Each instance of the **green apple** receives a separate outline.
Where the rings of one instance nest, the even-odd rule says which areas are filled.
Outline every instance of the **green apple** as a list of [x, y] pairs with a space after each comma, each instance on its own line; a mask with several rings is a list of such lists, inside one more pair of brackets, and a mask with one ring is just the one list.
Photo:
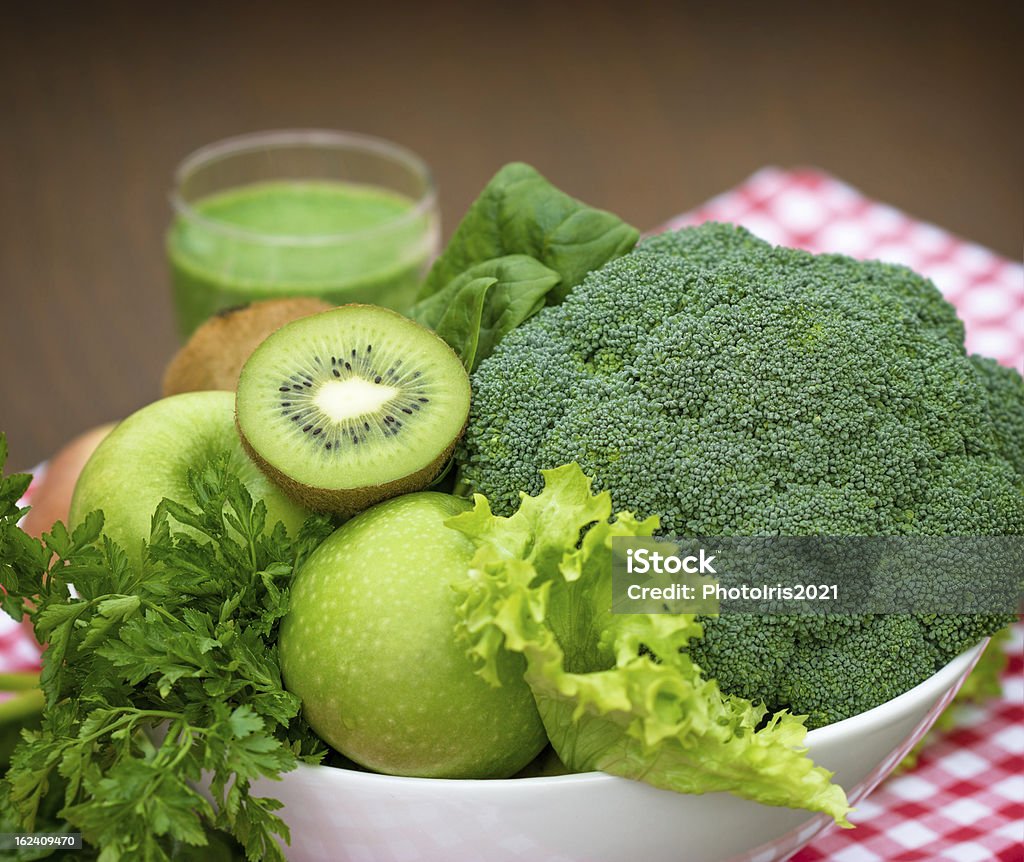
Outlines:
[[302, 698], [304, 717], [322, 739], [351, 760], [375, 771], [417, 777], [496, 778], [512, 775], [532, 760], [547, 741], [531, 692], [522, 678], [525, 666], [521, 655], [505, 653], [498, 667], [502, 685], [494, 688], [475, 673], [475, 665], [455, 635], [457, 595], [450, 586], [465, 577], [474, 547], [463, 534], [445, 525], [446, 519], [470, 507], [463, 499], [435, 492], [419, 492], [383, 502], [345, 523], [312, 554], [294, 579], [290, 611], [282, 623], [279, 645], [285, 687]]
[[233, 392], [193, 392], [162, 399], [144, 407], [124, 420], [99, 444], [80, 474], [72, 498], [69, 521], [72, 528], [94, 509], [104, 510], [104, 532], [124, 548], [130, 557], [138, 558], [143, 540], [149, 537], [153, 512], [164, 497], [189, 506], [193, 501], [186, 482], [189, 469], [200, 469], [215, 458], [226, 457], [254, 499], [262, 499], [266, 505], [268, 530], [281, 520], [291, 533], [300, 527], [307, 513], [268, 480], [244, 452], [234, 421], [234, 396]]

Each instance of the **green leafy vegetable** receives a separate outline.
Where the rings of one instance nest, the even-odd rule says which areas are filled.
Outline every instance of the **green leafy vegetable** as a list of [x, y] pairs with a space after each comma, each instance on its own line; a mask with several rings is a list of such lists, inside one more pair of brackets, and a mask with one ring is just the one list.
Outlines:
[[[311, 519], [293, 541], [281, 525], [265, 535], [266, 506], [253, 498], [225, 464], [218, 462], [188, 476], [196, 510], [165, 500], [154, 515], [151, 536], [140, 565], [130, 563], [123, 550], [101, 534], [103, 515], [94, 512], [71, 535], [60, 522], [39, 543], [17, 528], [17, 500], [27, 483], [17, 476], [0, 483], [0, 581], [5, 591], [4, 608], [18, 617], [27, 612], [41, 641], [46, 642], [41, 683], [46, 703], [41, 729], [25, 732], [0, 789], [0, 807], [7, 825], [23, 830], [72, 827], [108, 861], [182, 859], [183, 847], [208, 847], [213, 829], [230, 833], [244, 846], [248, 859], [285, 860], [275, 835], [287, 840], [287, 828], [275, 813], [278, 801], [250, 795], [252, 780], [277, 777], [303, 760], [318, 762], [324, 750], [299, 717], [299, 700], [282, 688], [276, 653], [277, 625], [287, 610], [292, 572], [331, 530], [326, 519]], [[203, 777], [208, 779], [211, 802], [197, 787]], [[191, 532], [170, 529], [171, 521], [189, 525]]]
[[424, 299], [443, 289], [449, 282], [476, 264], [490, 259], [513, 254], [528, 254], [556, 272], [562, 280], [548, 302], [558, 302], [591, 271], [632, 249], [640, 233], [612, 213], [592, 208], [558, 190], [533, 168], [523, 163], [509, 163], [499, 170], [467, 212], [444, 251], [432, 267], [418, 297]]
[[544, 305], [559, 303], [590, 271], [634, 248], [639, 232], [610, 213], [590, 207], [558, 190], [533, 168], [520, 162], [504, 166], [490, 181], [464, 217], [447, 246], [429, 272], [410, 316], [435, 330], [457, 351], [470, 371], [491, 353], [496, 343]]
[[473, 371], [481, 360], [490, 355], [501, 338], [544, 306], [546, 294], [559, 282], [559, 275], [528, 255], [509, 255], [475, 264], [451, 281], [440, 290], [417, 303], [411, 311], [412, 318], [432, 329], [456, 350], [468, 370]]
[[507, 519], [493, 515], [485, 498], [476, 495], [474, 509], [447, 521], [477, 544], [468, 580], [460, 585], [460, 629], [481, 665], [480, 674], [496, 684], [495, 659], [502, 648], [522, 653], [527, 659], [526, 680], [532, 689], [552, 745], [564, 764], [576, 771], [596, 769], [684, 793], [728, 791], [765, 804], [804, 808], [827, 813], [845, 827], [849, 810], [843, 789], [830, 783], [830, 773], [814, 765], [803, 746], [806, 730], [803, 719], [782, 711], [769, 716], [764, 707], [721, 692], [716, 682], [705, 678], [685, 650], [691, 640], [701, 638], [702, 626], [693, 615], [615, 615], [611, 613], [611, 538], [651, 535], [658, 525], [657, 517], [639, 521], [625, 511], [612, 520], [609, 493], [592, 494], [590, 481], [575, 463], [543, 472], [545, 487], [537, 497], [523, 495], [517, 512]]

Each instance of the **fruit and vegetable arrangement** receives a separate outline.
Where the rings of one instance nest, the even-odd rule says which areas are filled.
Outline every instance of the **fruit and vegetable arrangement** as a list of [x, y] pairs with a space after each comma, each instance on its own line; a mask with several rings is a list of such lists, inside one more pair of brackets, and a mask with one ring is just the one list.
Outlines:
[[79, 831], [102, 860], [230, 858], [230, 839], [251, 859], [283, 859], [288, 832], [275, 800], [250, 792], [255, 779], [279, 777], [301, 763], [427, 778], [504, 779], [530, 770], [603, 771], [682, 793], [728, 791], [761, 803], [823, 812], [847, 826], [847, 796], [803, 748], [807, 731], [861, 713], [917, 685], [967, 648], [1014, 621], [998, 614], [775, 616], [611, 613], [612, 540], [656, 535], [1024, 535], [1024, 381], [1016, 372], [964, 351], [962, 325], [932, 283], [903, 267], [772, 247], [737, 227], [709, 224], [641, 240], [630, 225], [566, 196], [525, 164], [501, 169], [467, 213], [407, 309], [275, 299], [208, 319], [168, 367], [163, 397], [105, 432], [78, 478], [68, 516], [30, 534], [18, 526], [29, 476], [7, 475], [0, 485], [0, 581], [4, 611], [30, 620], [44, 650], [40, 717], [26, 725], [0, 789], [0, 830]]

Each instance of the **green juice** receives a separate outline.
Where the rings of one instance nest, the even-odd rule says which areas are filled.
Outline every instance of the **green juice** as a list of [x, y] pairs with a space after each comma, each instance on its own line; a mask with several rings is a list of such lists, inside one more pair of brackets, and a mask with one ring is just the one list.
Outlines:
[[413, 200], [381, 187], [329, 181], [277, 181], [240, 186], [191, 203], [191, 212], [177, 215], [166, 239], [172, 268], [175, 301], [182, 338], [186, 338], [201, 322], [219, 310], [257, 300], [287, 296], [317, 296], [331, 303], [368, 302], [406, 311], [412, 303], [421, 277], [436, 243], [437, 226], [430, 212], [417, 211]]

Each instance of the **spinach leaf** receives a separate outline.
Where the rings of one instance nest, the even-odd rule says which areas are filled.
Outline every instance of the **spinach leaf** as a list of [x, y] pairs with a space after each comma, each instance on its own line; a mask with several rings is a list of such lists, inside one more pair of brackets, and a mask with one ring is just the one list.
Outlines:
[[437, 293], [475, 264], [494, 258], [515, 254], [529, 255], [560, 275], [560, 284], [546, 296], [548, 304], [558, 304], [590, 271], [633, 249], [639, 232], [611, 213], [589, 207], [556, 188], [532, 167], [522, 163], [511, 163], [499, 170], [472, 205], [447, 246], [430, 271], [418, 297], [422, 300]]
[[502, 337], [543, 307], [546, 295], [559, 283], [559, 275], [532, 257], [525, 255], [509, 255], [475, 264], [450, 281], [439, 290], [416, 304], [411, 312], [412, 318], [432, 329], [454, 349], [470, 372], [491, 353]]

